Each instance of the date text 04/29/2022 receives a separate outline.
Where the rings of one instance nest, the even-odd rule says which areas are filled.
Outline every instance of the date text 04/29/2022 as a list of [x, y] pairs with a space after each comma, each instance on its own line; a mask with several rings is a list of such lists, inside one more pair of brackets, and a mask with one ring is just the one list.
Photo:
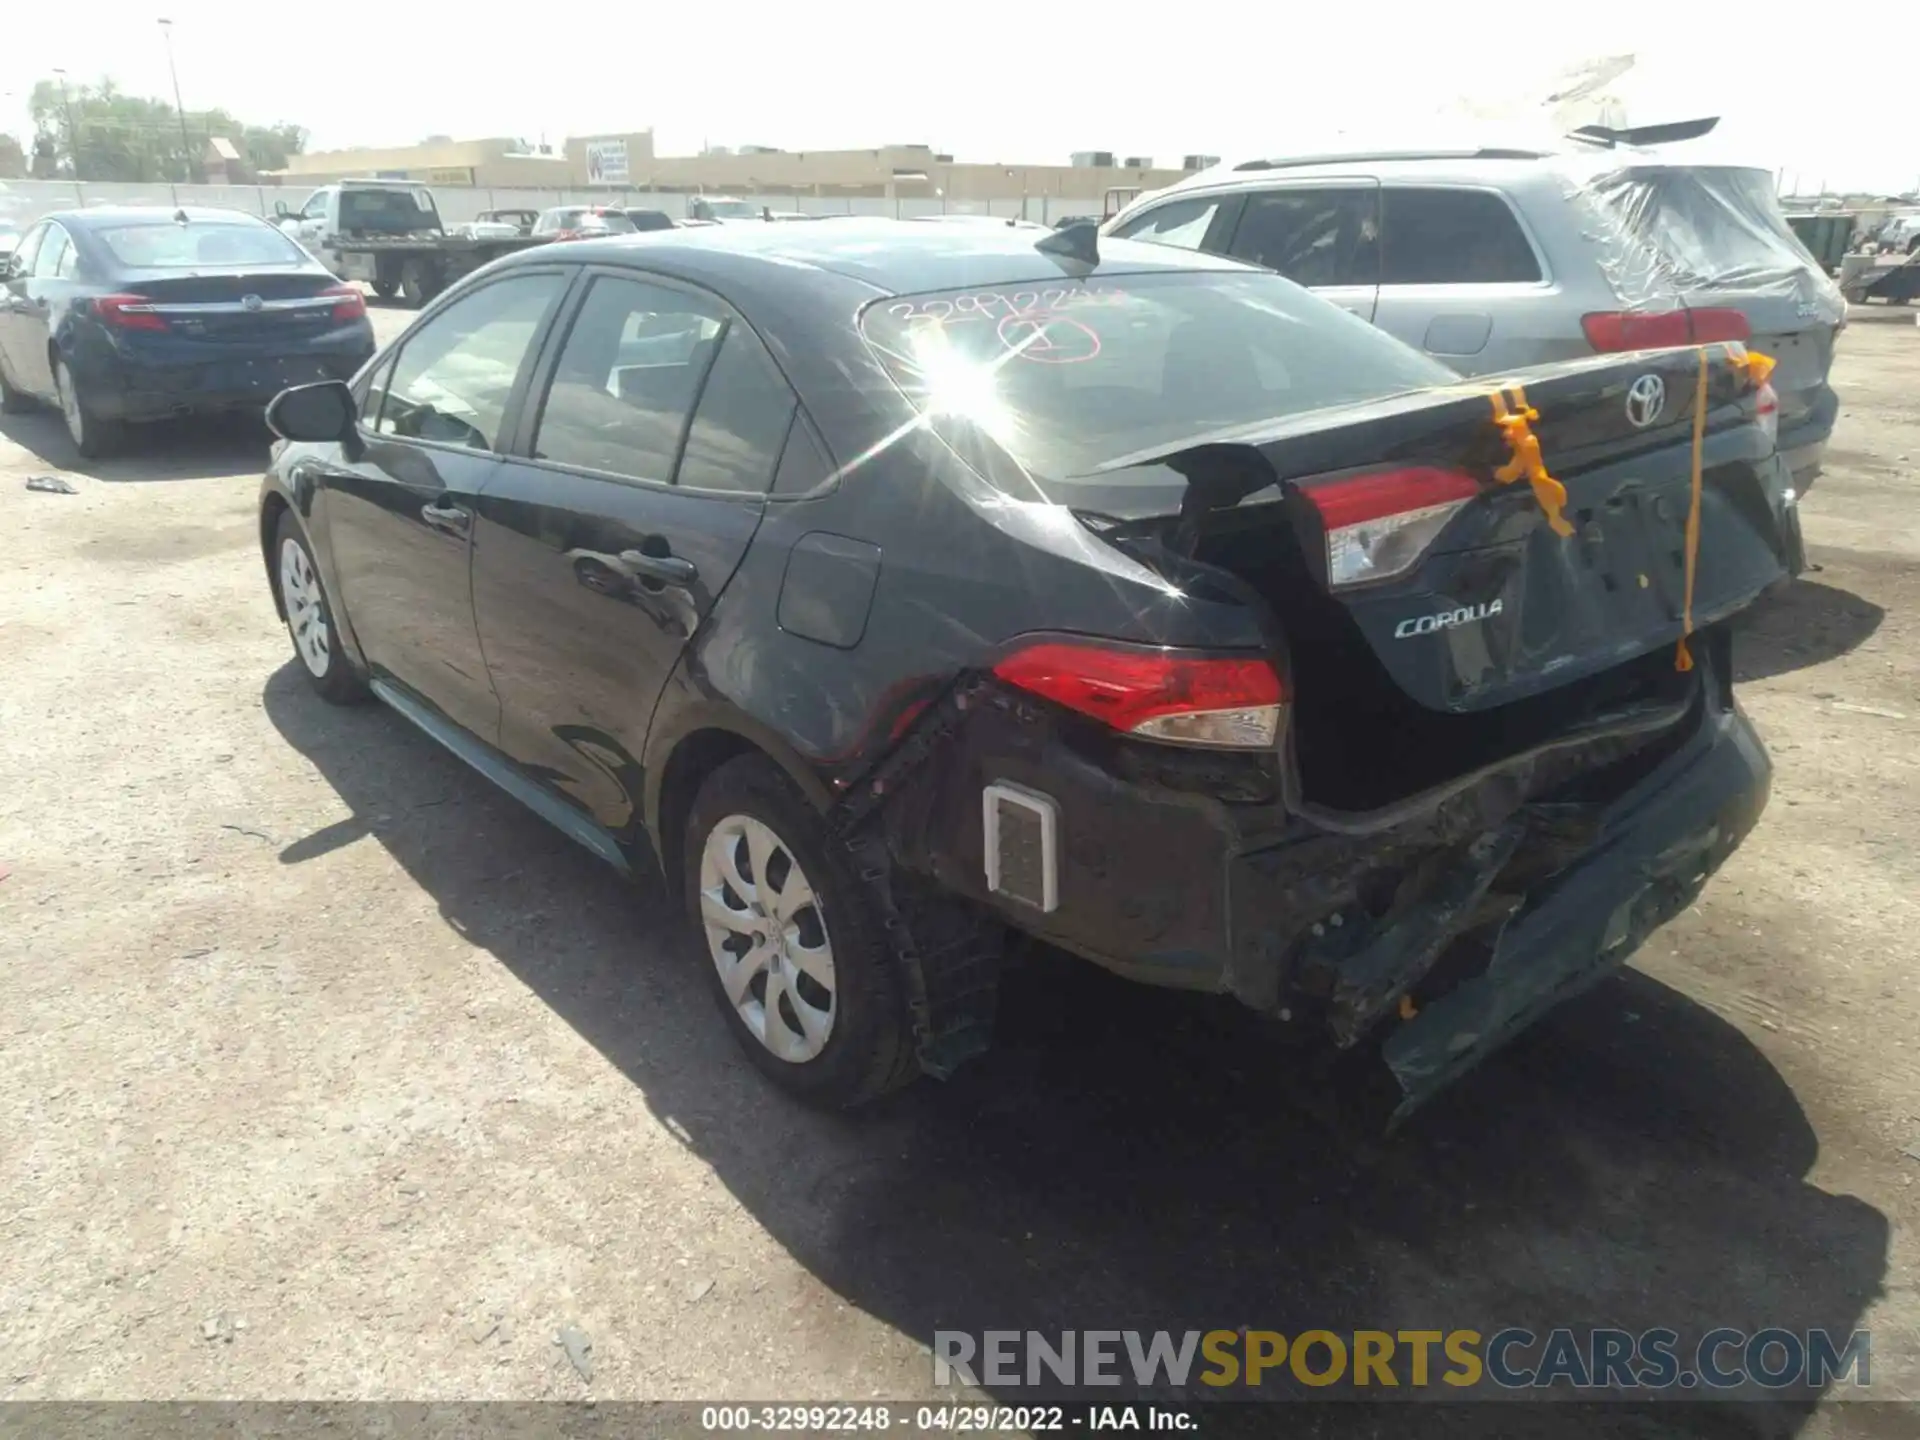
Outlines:
[[1147, 1404], [1012, 1406], [958, 1403], [909, 1405], [716, 1405], [701, 1408], [701, 1429], [721, 1433], [777, 1432], [846, 1433], [897, 1431], [908, 1434], [1030, 1434], [1051, 1432], [1129, 1430], [1169, 1433], [1198, 1431], [1198, 1419], [1189, 1411]]

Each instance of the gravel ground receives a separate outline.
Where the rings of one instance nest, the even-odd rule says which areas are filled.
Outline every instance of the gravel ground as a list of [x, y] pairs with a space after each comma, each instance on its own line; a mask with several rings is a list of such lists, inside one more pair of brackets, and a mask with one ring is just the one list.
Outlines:
[[[774, 1095], [731, 1048], [668, 904], [652, 885], [628, 886], [380, 707], [333, 711], [307, 694], [270, 605], [254, 528], [263, 443], [257, 430], [165, 432], [142, 457], [78, 468], [53, 416], [0, 418], [0, 1233], [0, 1397], [908, 1398], [932, 1393], [925, 1350], [935, 1328], [1663, 1325], [1873, 1329], [1875, 1393], [1920, 1398], [1915, 1222], [1920, 1212], [1920, 1047], [1914, 1032], [1920, 829], [1920, 328], [1884, 309], [1855, 320], [1835, 372], [1847, 401], [1828, 471], [1804, 506], [1815, 573], [1754, 615], [1740, 650], [1745, 695], [1777, 762], [1772, 808], [1698, 905], [1657, 936], [1630, 972], [1557, 1014], [1383, 1145], [1337, 1137], [1291, 1104], [1284, 1063], [1229, 1006], [1132, 989], [1076, 965], [1038, 963], [1010, 986], [1001, 1051], [948, 1085], [925, 1084], [859, 1120], [808, 1114]], [[1779, 1410], [1780, 1427], [1814, 1434], [1887, 1422], [1839, 1405]], [[62, 471], [78, 495], [27, 492], [26, 476]], [[591, 1345], [576, 1366], [554, 1337], [566, 1326]]]

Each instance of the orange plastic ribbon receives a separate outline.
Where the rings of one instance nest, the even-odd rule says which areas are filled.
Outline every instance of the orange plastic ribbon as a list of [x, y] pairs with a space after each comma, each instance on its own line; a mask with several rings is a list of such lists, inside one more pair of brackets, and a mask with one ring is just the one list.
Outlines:
[[[1692, 670], [1694, 664], [1686, 641], [1693, 629], [1692, 606], [1698, 555], [1703, 481], [1703, 454], [1708, 392], [1709, 363], [1707, 349], [1698, 350], [1698, 371], [1694, 409], [1691, 468], [1691, 499], [1685, 531], [1685, 569], [1683, 599], [1683, 631], [1676, 648], [1675, 669], [1684, 673]], [[1754, 375], [1753, 359], [1764, 362], [1754, 383], [1760, 384], [1774, 364], [1769, 357], [1752, 355], [1749, 351], [1749, 375]]]
[[1503, 484], [1510, 484], [1523, 477], [1527, 479], [1551, 529], [1562, 538], [1573, 535], [1575, 529], [1563, 516], [1568, 497], [1565, 487], [1547, 471], [1538, 438], [1532, 433], [1531, 422], [1539, 420], [1539, 412], [1528, 405], [1524, 390], [1516, 386], [1513, 391], [1514, 403], [1510, 411], [1505, 392], [1495, 391], [1490, 397], [1495, 425], [1501, 430], [1512, 458], [1494, 471], [1494, 479]]
[[1756, 389], [1761, 385], [1767, 382], [1777, 363], [1772, 357], [1752, 350], [1745, 350], [1739, 360], [1748, 375], [1751, 386]]

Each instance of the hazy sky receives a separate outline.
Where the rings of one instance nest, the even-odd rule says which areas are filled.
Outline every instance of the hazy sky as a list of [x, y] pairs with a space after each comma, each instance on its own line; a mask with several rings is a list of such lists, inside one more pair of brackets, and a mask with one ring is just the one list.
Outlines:
[[1568, 63], [1630, 50], [1641, 62], [1617, 87], [1635, 122], [1721, 113], [1724, 149], [1812, 186], [1901, 189], [1920, 184], [1920, 143], [1913, 138], [1911, 65], [1898, 46], [1804, 29], [1806, 10], [1673, 0], [1661, 5], [1376, 5], [1132, 4], [977, 0], [922, 9], [874, 0], [829, 0], [811, 5], [729, 4], [559, 6], [484, 3], [323, 6], [90, 0], [71, 7], [13, 6], [0, 37], [0, 125], [25, 135], [27, 92], [57, 65], [78, 82], [110, 73], [126, 91], [165, 97], [171, 91], [158, 16], [171, 17], [185, 107], [221, 105], [248, 121], [296, 121], [311, 129], [314, 149], [415, 142], [429, 134], [563, 136], [654, 128], [660, 153], [688, 153], [705, 142], [805, 149], [924, 142], [964, 159], [1063, 163], [1069, 150], [1099, 148], [1176, 163], [1184, 152], [1242, 154], [1316, 143], [1339, 125], [1414, 136], [1441, 105], [1464, 96], [1484, 107], [1543, 93]]

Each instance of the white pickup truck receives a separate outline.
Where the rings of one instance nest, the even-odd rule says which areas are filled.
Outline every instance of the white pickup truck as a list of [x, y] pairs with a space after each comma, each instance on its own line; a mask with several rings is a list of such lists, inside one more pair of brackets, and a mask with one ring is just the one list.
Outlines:
[[431, 189], [410, 181], [367, 179], [343, 181], [316, 189], [296, 212], [280, 201], [275, 206], [276, 224], [341, 279], [369, 283], [377, 296], [388, 298], [399, 292], [414, 307], [424, 305], [454, 280], [506, 253], [544, 242], [546, 237], [519, 235], [465, 235], [449, 233], [444, 227]]

